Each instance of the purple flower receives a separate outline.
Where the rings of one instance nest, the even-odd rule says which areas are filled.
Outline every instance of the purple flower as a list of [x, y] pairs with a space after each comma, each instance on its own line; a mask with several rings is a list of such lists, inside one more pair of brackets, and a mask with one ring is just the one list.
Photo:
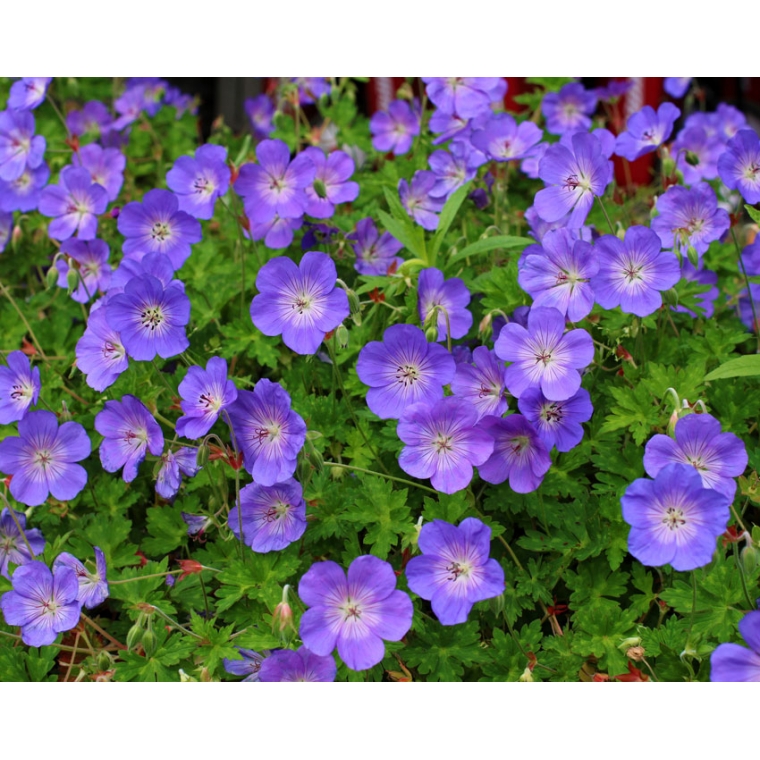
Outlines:
[[720, 177], [724, 184], [730, 189], [738, 189], [747, 203], [754, 204], [760, 201], [760, 139], [754, 130], [741, 130], [729, 141], [724, 152], [719, 157], [717, 166]]
[[13, 214], [9, 212], [5, 212], [0, 209], [0, 254], [4, 251], [7, 244], [10, 239], [13, 225]]
[[179, 202], [179, 210], [199, 219], [212, 219], [216, 200], [227, 192], [231, 176], [230, 168], [226, 165], [227, 149], [221, 146], [208, 144], [197, 149], [194, 158], [187, 156], [179, 157], [166, 176], [167, 185], [177, 197]]
[[572, 322], [577, 322], [589, 314], [594, 304], [594, 291], [589, 281], [599, 271], [599, 258], [594, 247], [578, 238], [575, 233], [564, 228], [546, 233], [540, 246], [531, 246], [533, 253], [522, 258], [518, 279], [519, 286], [532, 296], [536, 307], [554, 307]]
[[306, 221], [304, 233], [301, 240], [301, 247], [303, 251], [307, 251], [312, 248], [321, 245], [329, 246], [341, 233], [340, 229], [329, 224], [310, 221]]
[[334, 682], [338, 669], [332, 656], [320, 656], [313, 653], [303, 645], [298, 651], [286, 650], [280, 650], [274, 652], [263, 660], [259, 673], [259, 681], [264, 682]]
[[91, 240], [96, 236], [98, 223], [97, 216], [105, 212], [108, 202], [107, 191], [99, 185], [92, 182], [90, 173], [87, 169], [68, 166], [61, 171], [58, 185], [49, 185], [43, 189], [39, 202], [39, 212], [46, 216], [54, 217], [47, 228], [50, 237], [59, 240], [64, 240], [76, 234], [80, 240]]
[[710, 660], [710, 681], [715, 682], [760, 682], [760, 611], [755, 610], [747, 613], [738, 624], [739, 630], [750, 649], [734, 643], [722, 643], [712, 652]]
[[37, 209], [42, 192], [49, 179], [50, 173], [47, 163], [43, 163], [35, 169], [25, 168], [21, 175], [15, 180], [8, 182], [0, 180], [0, 211], [17, 211], [27, 212]]
[[120, 97], [114, 101], [114, 108], [120, 116], [109, 125], [113, 131], [120, 131], [134, 122], [146, 107], [145, 90], [144, 86], [128, 87]]
[[329, 656], [336, 647], [343, 662], [352, 670], [365, 670], [381, 662], [385, 654], [384, 640], [398, 641], [411, 629], [413, 606], [408, 594], [396, 589], [396, 576], [390, 564], [374, 556], [364, 555], [356, 558], [350, 565], [346, 574], [336, 562], [328, 561], [314, 563], [299, 581], [298, 594], [308, 608], [301, 618], [299, 633], [304, 645], [317, 655]]
[[28, 111], [2, 111], [0, 115], [0, 180], [11, 181], [18, 179], [26, 168], [34, 169], [41, 165], [46, 147], [46, 142], [44, 136], [34, 136], [35, 124], [34, 116]]
[[609, 81], [606, 86], [596, 87], [594, 91], [600, 101], [605, 102], [613, 102], [628, 92], [633, 87], [634, 83], [633, 79], [627, 79], [622, 81], [617, 80]]
[[240, 682], [259, 682], [260, 669], [264, 659], [270, 654], [267, 649], [261, 654], [253, 650], [236, 647], [242, 659], [234, 659], [223, 658], [223, 665], [226, 672], [234, 675], [243, 676], [247, 676]]
[[[189, 94], [183, 92], [178, 88], [170, 86], [166, 88], [164, 95], [164, 105], [173, 107], [175, 110], [175, 120], [179, 120], [186, 112], [196, 116], [198, 112], [198, 103], [195, 97]], [[173, 576], [166, 576], [168, 578]]]
[[59, 633], [72, 629], [80, 621], [81, 603], [77, 601], [79, 587], [75, 573], [67, 567], [60, 567], [53, 572], [41, 561], [32, 561], [16, 569], [13, 574], [13, 590], [5, 593], [0, 600], [0, 605], [7, 625], [21, 627], [22, 641], [29, 646], [45, 646], [53, 643]]
[[194, 449], [183, 447], [173, 452], [169, 451], [162, 455], [162, 464], [157, 475], [156, 486], [156, 492], [164, 499], [169, 500], [175, 497], [181, 484], [182, 475], [193, 478], [200, 469], [197, 463], [197, 454]]
[[330, 93], [331, 87], [326, 77], [293, 77], [290, 81], [298, 86], [299, 103], [302, 105], [309, 105], [313, 104], [323, 96]]
[[464, 337], [472, 325], [473, 318], [471, 312], [466, 308], [472, 298], [465, 284], [460, 278], [451, 278], [445, 281], [443, 272], [435, 268], [420, 270], [418, 286], [418, 313], [423, 324], [428, 318], [435, 307], [439, 307], [437, 313], [438, 341], [447, 340], [447, 324], [450, 328], [452, 338], [457, 339]]
[[121, 373], [127, 369], [129, 363], [119, 335], [110, 325], [106, 315], [106, 308], [91, 309], [86, 329], [76, 346], [77, 367], [86, 375], [86, 383], [95, 390], [101, 392], [114, 383]]
[[439, 150], [432, 153], [429, 158], [430, 167], [437, 179], [436, 183], [430, 192], [430, 196], [434, 198], [446, 198], [457, 189], [476, 176], [477, 168], [487, 161], [485, 156], [466, 142], [454, 142], [449, 146], [449, 150]]
[[406, 444], [399, 457], [399, 464], [406, 473], [421, 479], [430, 478], [432, 486], [438, 491], [449, 494], [466, 488], [473, 476], [473, 466], [480, 466], [491, 456], [494, 444], [492, 437], [482, 429], [477, 410], [469, 401], [455, 397], [446, 397], [432, 404], [422, 403], [414, 404], [406, 409], [398, 424], [397, 435]]
[[641, 317], [654, 313], [662, 304], [661, 292], [673, 287], [682, 277], [677, 258], [671, 251], [661, 251], [661, 240], [655, 232], [644, 226], [633, 226], [628, 228], [623, 241], [612, 235], [603, 235], [595, 246], [599, 253], [599, 273], [591, 282], [597, 301], [604, 309], [612, 309], [619, 305], [624, 313], [631, 313]]
[[[29, 563], [36, 556], [42, 553], [45, 545], [45, 539], [39, 529], [26, 529], [26, 517], [24, 513], [14, 510], [16, 520], [15, 522], [6, 507], [0, 513], [0, 575], [10, 579], [8, 568], [9, 562], [19, 566]], [[16, 521], [26, 537], [26, 542], [22, 537], [17, 526]], [[33, 554], [29, 554], [28, 542]]]
[[213, 522], [209, 517], [201, 515], [194, 515], [184, 512], [180, 512], [183, 521], [187, 524], [187, 535], [193, 537], [199, 536], [204, 533], [207, 528], [211, 526]]
[[96, 415], [94, 422], [95, 430], [105, 437], [100, 447], [100, 458], [104, 469], [108, 472], [115, 472], [124, 467], [122, 476], [125, 482], [131, 482], [137, 475], [138, 466], [144, 459], [148, 450], [155, 456], [159, 456], [163, 453], [164, 437], [160, 427], [143, 403], [133, 395], [125, 394], [120, 401], [110, 400], [106, 402], [104, 409]]
[[677, 98], [682, 98], [685, 94], [691, 84], [692, 78], [688, 77], [679, 78], [667, 77], [664, 82], [664, 88], [666, 93], [672, 97]]
[[356, 370], [360, 380], [370, 387], [366, 398], [369, 409], [382, 419], [398, 419], [407, 407], [419, 402], [431, 404], [443, 397], [443, 386], [448, 384], [454, 376], [455, 366], [453, 358], [443, 347], [428, 342], [420, 329], [412, 325], [401, 324], [388, 327], [383, 336], [383, 342], [371, 341], [361, 349], [357, 363]]
[[15, 82], [11, 85], [9, 98], [8, 97], [7, 107], [14, 110], [32, 110], [36, 108], [44, 101], [47, 88], [52, 80], [51, 77], [25, 77]]
[[[695, 295], [701, 306], [702, 316], [709, 319], [714, 314], [714, 302], [719, 294], [717, 286], [718, 278], [717, 273], [704, 268], [704, 263], [700, 262], [696, 270], [686, 257], [681, 261], [681, 278], [711, 286], [706, 292]], [[672, 311], [687, 313], [695, 319], [698, 315], [694, 312], [681, 305], [670, 307]], [[751, 316], [747, 326], [751, 326]]]
[[506, 390], [505, 382], [506, 370], [504, 363], [498, 360], [494, 353], [484, 346], [479, 346], [473, 352], [474, 366], [466, 362], [457, 363], [455, 376], [451, 382], [451, 389], [454, 395], [468, 400], [476, 408], [479, 420], [486, 416], [491, 416], [501, 417], [507, 409]]
[[61, 244], [60, 251], [68, 256], [68, 260], [60, 258], [56, 261], [56, 267], [59, 273], [57, 285], [64, 288], [68, 288], [68, 274], [72, 269], [79, 274], [77, 287], [71, 294], [72, 299], [80, 303], [86, 303], [94, 297], [99, 290], [107, 291], [111, 276], [111, 268], [108, 262], [109, 252], [108, 245], [103, 241], [98, 239], [90, 240], [82, 240], [78, 238], [69, 238]]
[[228, 526], [239, 540], [241, 519], [244, 541], [254, 552], [263, 553], [282, 549], [301, 538], [306, 529], [306, 506], [301, 485], [295, 479], [289, 479], [271, 486], [264, 486], [258, 483], [249, 484], [240, 491], [240, 510], [236, 506], [229, 511]]
[[294, 235], [294, 231], [300, 229], [304, 223], [303, 216], [296, 218], [280, 218], [278, 214], [271, 220], [264, 223], [250, 223], [250, 237], [254, 240], [259, 240], [263, 239], [266, 246], [271, 249], [276, 250], [288, 247], [292, 243]]
[[431, 116], [428, 125], [431, 132], [438, 135], [432, 142], [435, 146], [441, 144], [453, 138], [460, 140], [468, 140], [471, 134], [473, 123], [479, 126], [487, 120], [491, 113], [490, 109], [476, 119], [466, 119], [452, 114], [446, 113], [440, 110], [435, 110]]
[[714, 117], [716, 131], [719, 137], [724, 143], [732, 139], [741, 129], [751, 129], [744, 114], [734, 107], [721, 102], [717, 108]]
[[612, 177], [611, 163], [603, 156], [601, 142], [594, 135], [580, 133], [572, 135], [572, 150], [561, 144], [550, 145], [539, 164], [539, 176], [548, 186], [535, 195], [534, 204], [539, 216], [547, 222], [555, 222], [570, 213], [566, 226], [572, 229], [580, 227], [584, 222], [593, 203], [594, 196], [601, 196]]
[[293, 219], [302, 216], [309, 202], [303, 189], [313, 183], [317, 170], [308, 156], [301, 154], [291, 162], [289, 150], [284, 142], [277, 140], [264, 140], [256, 148], [257, 164], [244, 164], [241, 168], [234, 186], [237, 193], [243, 197], [246, 214], [253, 224], [264, 224], [270, 222], [277, 216], [283, 219]]
[[116, 148], [102, 148], [94, 143], [82, 147], [72, 155], [72, 164], [77, 167], [81, 166], [89, 171], [92, 181], [105, 189], [109, 201], [114, 201], [118, 196], [123, 183], [123, 174], [126, 163], [126, 156]]
[[253, 391], [238, 391], [238, 398], [228, 409], [236, 441], [243, 453], [245, 468], [260, 485], [270, 486], [291, 478], [295, 472], [297, 455], [305, 443], [306, 425], [301, 416], [291, 410], [291, 400], [289, 394], [278, 384], [262, 377], [256, 384]]
[[520, 166], [520, 170], [529, 177], [533, 179], [538, 179], [540, 162], [549, 147], [549, 143], [539, 142], [534, 147], [521, 162]]
[[656, 477], [661, 470], [671, 463], [682, 463], [692, 465], [699, 474], [704, 488], [714, 489], [732, 501], [736, 491], [735, 478], [742, 475], [747, 466], [748, 458], [744, 442], [734, 434], [721, 432], [721, 423], [710, 414], [688, 414], [679, 419], [675, 426], [675, 440], [659, 433], [647, 442], [644, 455], [644, 467], [649, 477]]
[[596, 109], [597, 103], [597, 97], [594, 91], [588, 91], [579, 83], [570, 83], [563, 86], [559, 92], [547, 93], [544, 97], [542, 104], [542, 112], [547, 121], [546, 128], [551, 134], [560, 135], [581, 130], [588, 130], [591, 126], [591, 117]]
[[36, 506], [45, 502], [49, 494], [61, 501], [71, 500], [79, 494], [87, 482], [87, 472], [78, 462], [88, 457], [91, 450], [91, 444], [83, 426], [75, 422], [65, 422], [59, 429], [55, 413], [43, 410], [29, 412], [18, 424], [19, 436], [7, 437], [0, 442], [0, 471], [13, 475], [10, 486], [10, 492], [17, 501], [28, 506]]
[[213, 357], [208, 360], [205, 371], [197, 366], [190, 367], [185, 377], [180, 384], [178, 389], [182, 400], [180, 404], [184, 414], [177, 420], [176, 431], [178, 435], [193, 439], [198, 439], [206, 435], [218, 418], [221, 412], [236, 400], [238, 392], [233, 380], [227, 380], [227, 361], [219, 357]]
[[319, 147], [308, 147], [301, 153], [311, 161], [315, 168], [314, 181], [305, 187], [305, 191], [308, 201], [304, 211], [313, 217], [321, 219], [332, 217], [337, 204], [353, 201], [359, 196], [359, 184], [348, 179], [353, 175], [355, 168], [353, 160], [345, 153], [339, 150], [333, 152], [326, 156]]
[[353, 241], [353, 248], [356, 255], [355, 269], [361, 274], [368, 275], [386, 275], [391, 266], [400, 266], [404, 260], [396, 255], [404, 246], [388, 232], [383, 233], [381, 237], [372, 218], [368, 217], [357, 222], [356, 231], [347, 236], [347, 239]]
[[513, 414], [501, 419], [490, 417], [481, 421], [483, 428], [492, 438], [494, 445], [493, 452], [489, 459], [479, 467], [480, 477], [488, 483], [498, 484], [508, 480], [512, 490], [518, 493], [527, 493], [537, 490], [551, 465], [551, 460], [547, 446], [532, 424], [521, 414]]
[[492, 159], [499, 161], [521, 160], [527, 157], [532, 149], [540, 140], [543, 134], [541, 129], [531, 121], [525, 121], [518, 125], [511, 115], [504, 113], [492, 115], [482, 128], [474, 130], [471, 137], [472, 145]]
[[660, 470], [655, 480], [637, 479], [629, 486], [621, 500], [623, 518], [631, 527], [628, 540], [628, 551], [644, 565], [653, 566], [671, 565], [676, 571], [687, 571], [702, 567], [711, 561], [716, 548], [716, 539], [725, 532], [730, 515], [728, 498], [722, 493], [704, 487], [699, 473], [691, 466], [684, 464], [670, 464]]
[[676, 157], [676, 168], [682, 172], [685, 185], [692, 185], [703, 179], [708, 180], [714, 179], [718, 177], [717, 160], [725, 148], [720, 138], [716, 135], [710, 136], [700, 127], [692, 127], [681, 130], [671, 147], [671, 151]]
[[127, 204], [120, 212], [117, 225], [119, 231], [126, 239], [122, 247], [125, 256], [139, 260], [148, 253], [159, 252], [168, 256], [175, 270], [180, 269], [191, 253], [191, 245], [200, 241], [202, 237], [201, 226], [199, 221], [183, 211], [179, 211], [179, 200], [174, 194], [166, 190], [154, 189], [145, 194], [141, 202], [135, 201]]
[[502, 327], [493, 349], [500, 358], [513, 363], [507, 368], [506, 383], [510, 393], [518, 398], [530, 387], [539, 387], [547, 398], [558, 401], [569, 399], [579, 390], [581, 379], [579, 371], [591, 363], [594, 353], [593, 340], [585, 330], [576, 329], [564, 334], [565, 319], [557, 309], [542, 307], [532, 307], [529, 314], [527, 329], [513, 322]]
[[68, 113], [66, 117], [66, 123], [70, 132], [74, 135], [78, 136], [90, 132], [98, 134], [107, 132], [113, 120], [108, 108], [102, 102], [94, 100], [86, 103], [81, 110], [74, 110]]
[[375, 149], [382, 152], [392, 152], [396, 155], [402, 155], [408, 152], [415, 136], [420, 134], [420, 114], [414, 111], [408, 102], [400, 100], [395, 100], [390, 103], [387, 112], [379, 111], [371, 117], [369, 126], [372, 137], [372, 144]]
[[305, 254], [298, 266], [287, 257], [278, 257], [267, 262], [258, 273], [256, 283], [259, 293], [253, 300], [250, 309], [252, 323], [264, 334], [270, 336], [282, 335], [283, 343], [298, 354], [315, 354], [327, 333], [334, 329], [349, 316], [348, 298], [344, 291], [336, 287], [337, 273], [334, 262], [327, 254], [312, 251]]
[[433, 231], [437, 228], [438, 220], [437, 213], [441, 211], [446, 201], [442, 198], [433, 198], [430, 194], [437, 182], [436, 175], [430, 171], [416, 171], [411, 181], [411, 187], [403, 178], [398, 181], [398, 189], [403, 207], [417, 223], [425, 229]]
[[568, 452], [581, 442], [583, 435], [582, 423], [591, 419], [593, 411], [589, 392], [581, 387], [573, 397], [563, 401], [549, 401], [538, 388], [528, 388], [520, 397], [518, 404], [520, 411], [533, 426], [549, 451], [555, 446], [559, 452]]
[[244, 102], [244, 109], [248, 117], [253, 134], [254, 140], [260, 141], [268, 138], [275, 128], [273, 121], [275, 110], [274, 102], [264, 93], [253, 98], [247, 98]]
[[626, 131], [618, 135], [615, 146], [615, 153], [631, 161], [654, 151], [670, 137], [675, 122], [681, 114], [680, 110], [671, 103], [662, 103], [656, 113], [651, 106], [644, 106], [629, 117], [626, 126]]
[[119, 332], [121, 341], [130, 357], [139, 361], [151, 361], [157, 354], [163, 358], [170, 358], [183, 352], [189, 345], [185, 331], [190, 315], [190, 302], [179, 282], [173, 281], [167, 287], [157, 278], [149, 274], [129, 279], [122, 293], [112, 297], [105, 306], [107, 317], [110, 325]]
[[41, 385], [39, 368], [30, 366], [29, 358], [21, 351], [12, 351], [5, 357], [9, 367], [0, 367], [0, 424], [7, 424], [20, 420], [27, 414], [30, 407], [37, 403]]
[[490, 550], [491, 529], [478, 519], [470, 517], [463, 520], [458, 527], [439, 519], [424, 525], [420, 531], [418, 544], [422, 554], [411, 559], [405, 569], [410, 590], [430, 602], [434, 613], [444, 626], [465, 623], [474, 603], [503, 595], [505, 582], [503, 570], [497, 560], [489, 558]]
[[53, 564], [53, 572], [62, 567], [71, 569], [75, 574], [78, 584], [77, 601], [88, 609], [92, 609], [107, 599], [109, 594], [109, 587], [106, 579], [107, 571], [105, 556], [103, 552], [99, 547], [95, 546], [94, 551], [96, 567], [95, 571], [91, 572], [75, 557], [68, 553], [61, 553], [55, 560]]
[[701, 182], [689, 188], [674, 186], [670, 187], [665, 194], [657, 198], [656, 207], [659, 215], [652, 220], [651, 229], [658, 234], [665, 248], [678, 248], [685, 257], [690, 245], [700, 255], [706, 252], [711, 241], [717, 240], [729, 229], [730, 223], [728, 213], [718, 207], [715, 193], [708, 184]]
[[463, 118], [473, 118], [490, 111], [490, 104], [495, 100], [503, 96], [506, 91], [503, 79], [495, 77], [421, 77], [426, 86], [427, 96], [442, 112], [456, 115]]

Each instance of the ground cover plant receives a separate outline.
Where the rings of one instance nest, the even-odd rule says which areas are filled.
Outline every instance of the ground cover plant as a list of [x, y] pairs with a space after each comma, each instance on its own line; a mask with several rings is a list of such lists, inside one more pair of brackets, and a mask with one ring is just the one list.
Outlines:
[[[504, 111], [505, 80], [498, 78], [409, 78], [387, 109], [366, 117], [357, 106], [358, 79], [291, 79], [245, 103], [251, 127], [238, 135], [219, 120], [201, 145], [193, 100], [161, 79], [99, 80], [32, 78], [0, 82], [0, 317], [3, 365], [0, 369], [0, 681], [760, 681], [758, 374], [760, 139], [741, 112], [727, 104], [707, 112], [698, 81], [668, 79], [663, 104], [621, 116], [627, 81], [592, 90], [572, 79], [532, 79], [519, 114]], [[633, 185], [630, 162], [651, 161], [651, 184]]]

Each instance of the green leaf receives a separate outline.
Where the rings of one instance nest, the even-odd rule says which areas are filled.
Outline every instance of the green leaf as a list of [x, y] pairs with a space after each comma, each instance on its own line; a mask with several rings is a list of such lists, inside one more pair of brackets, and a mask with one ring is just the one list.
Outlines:
[[26, 654], [26, 664], [31, 682], [57, 681], [56, 675], [48, 676], [49, 672], [55, 663], [59, 650], [53, 646], [44, 646], [38, 648], [34, 647], [30, 647]]
[[755, 354], [737, 357], [722, 364], [704, 377], [705, 381], [728, 378], [748, 376], [756, 376], [760, 375], [760, 354]]
[[748, 204], [745, 204], [745, 209], [753, 221], [760, 224], [760, 210], [756, 209]]
[[181, 517], [182, 506], [174, 505], [154, 508], [147, 510], [147, 528], [150, 535], [142, 543], [142, 548], [148, 555], [157, 556], [163, 556], [187, 542], [187, 525]]
[[535, 243], [534, 239], [514, 236], [494, 236], [479, 240], [469, 245], [449, 258], [445, 265], [447, 269], [452, 265], [467, 258], [479, 255], [490, 251], [499, 250], [522, 250], [529, 245]]
[[364, 526], [366, 530], [364, 544], [372, 546], [372, 554], [386, 560], [392, 546], [397, 546], [401, 535], [409, 531], [412, 526], [411, 511], [406, 505], [407, 489], [394, 491], [390, 482], [378, 477], [366, 477], [362, 483], [363, 496], [351, 512], [344, 516], [344, 520]]
[[406, 647], [404, 651], [404, 658], [407, 665], [417, 669], [421, 675], [430, 675], [429, 681], [461, 681], [465, 671], [465, 666], [470, 667], [485, 660], [488, 656], [480, 646], [479, 625], [477, 621], [471, 621], [462, 625], [444, 627], [434, 623], [429, 631], [427, 627], [419, 632], [417, 638], [420, 645]]
[[468, 182], [452, 194], [446, 202], [440, 214], [437, 229], [432, 241], [430, 256], [430, 262], [432, 266], [436, 266], [436, 258], [445, 237], [471, 187], [471, 182]]

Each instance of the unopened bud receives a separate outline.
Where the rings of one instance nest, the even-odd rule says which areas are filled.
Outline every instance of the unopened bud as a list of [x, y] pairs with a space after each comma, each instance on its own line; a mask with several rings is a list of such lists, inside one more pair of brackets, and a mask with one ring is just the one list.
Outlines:
[[490, 335], [491, 328], [493, 317], [491, 311], [484, 316], [479, 325], [478, 330], [480, 335], [486, 338]]
[[532, 682], [534, 681], [530, 667], [526, 667], [523, 673], [518, 680], [520, 682]]
[[46, 276], [46, 284], [47, 288], [52, 288], [56, 286], [58, 279], [59, 274], [57, 269], [54, 265], [47, 270]]
[[345, 470], [343, 468], [335, 466], [330, 467], [330, 475], [333, 480], [339, 480], [343, 478], [345, 474]]
[[141, 621], [137, 621], [130, 629], [127, 635], [126, 644], [129, 650], [133, 649], [141, 642], [144, 632]]
[[113, 665], [113, 661], [110, 655], [106, 651], [101, 651], [98, 656], [97, 663], [98, 669], [101, 671], [105, 671], [110, 669]]
[[344, 349], [348, 348], [349, 342], [349, 333], [347, 329], [342, 322], [336, 329], [336, 338], [339, 348]]
[[199, 468], [203, 467], [207, 464], [209, 460], [210, 452], [208, 444], [204, 440], [199, 446], [197, 450], [196, 457], [196, 464]]
[[758, 564], [758, 549], [748, 541], [740, 553], [740, 558], [744, 568], [747, 573], [753, 573]]
[[61, 400], [61, 406], [62, 410], [58, 416], [60, 422], [67, 422], [72, 420], [72, 416], [66, 404], [65, 400]]
[[315, 192], [319, 198], [323, 199], [327, 197], [327, 193], [326, 188], [324, 182], [320, 179], [315, 179], [313, 184], [313, 188]]
[[293, 612], [288, 600], [288, 594], [290, 587], [286, 584], [283, 589], [281, 602], [276, 605], [273, 615], [272, 625], [273, 632], [276, 626], [281, 634], [287, 627], [295, 631], [295, 627], [293, 621]]
[[146, 658], [150, 659], [156, 653], [158, 646], [158, 642], [155, 633], [151, 630], [146, 630], [142, 637], [142, 645]]
[[192, 676], [188, 675], [183, 669], [179, 669], [180, 682], [197, 682], [197, 679]]
[[114, 219], [118, 219], [120, 214], [120, 206], [115, 206], [111, 209], [110, 214], [110, 216]]
[[661, 292], [662, 298], [664, 303], [669, 306], [678, 306], [679, 301], [678, 299], [678, 295], [675, 289], [671, 288]]
[[311, 446], [308, 455], [308, 461], [318, 472], [322, 471], [324, 465], [324, 461], [321, 453]]
[[74, 267], [70, 267], [67, 273], [66, 277], [67, 287], [70, 292], [74, 291], [78, 286], [79, 282], [79, 275], [78, 271]]
[[438, 337], [438, 329], [436, 325], [425, 328], [425, 335], [427, 342], [436, 342]]
[[700, 162], [699, 156], [691, 151], [685, 151], [685, 161], [691, 166], [698, 166]]
[[699, 255], [693, 245], [689, 244], [687, 250], [687, 254], [689, 262], [696, 268], [698, 267], [699, 263]]
[[18, 224], [14, 226], [11, 237], [11, 241], [12, 249], [15, 251], [18, 244], [21, 240], [23, 236], [23, 233], [20, 225]]
[[351, 289], [347, 289], [346, 293], [348, 300], [350, 310], [350, 314], [353, 315], [361, 312], [361, 305], [359, 296], [357, 295], [355, 291]]

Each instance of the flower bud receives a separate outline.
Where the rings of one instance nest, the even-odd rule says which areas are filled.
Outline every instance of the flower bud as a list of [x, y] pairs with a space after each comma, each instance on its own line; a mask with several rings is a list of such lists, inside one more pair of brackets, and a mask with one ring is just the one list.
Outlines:
[[180, 677], [180, 682], [197, 682], [197, 679], [192, 676], [188, 675], [183, 669], [178, 669], [178, 673]]
[[130, 629], [127, 635], [126, 642], [127, 648], [130, 650], [134, 649], [141, 641], [144, 633], [144, 630], [142, 626], [142, 619], [139, 619]]
[[142, 638], [142, 644], [145, 655], [146, 658], [150, 659], [155, 653], [157, 651], [158, 645], [157, 637], [153, 631], [149, 629], [144, 632]]
[[480, 323], [478, 329], [479, 335], [486, 339], [490, 336], [491, 332], [491, 327], [493, 318], [493, 314], [489, 311], [483, 318]]
[[532, 682], [534, 681], [530, 667], [526, 667], [523, 673], [518, 680], [520, 682]]
[[101, 650], [98, 656], [97, 662], [97, 666], [100, 671], [106, 671], [110, 669], [113, 665], [113, 660], [110, 655], [106, 652]]
[[343, 468], [335, 466], [330, 467], [330, 473], [331, 479], [335, 480], [339, 480], [343, 478], [345, 474], [345, 470]]
[[315, 192], [319, 198], [324, 199], [327, 197], [327, 193], [326, 188], [324, 182], [320, 179], [315, 179], [313, 184], [313, 188]]
[[46, 284], [47, 288], [52, 288], [56, 286], [58, 279], [58, 272], [55, 266], [51, 266], [48, 270], [46, 274]]
[[321, 453], [311, 446], [308, 455], [308, 460], [311, 465], [315, 468], [317, 472], [321, 472], [324, 465], [324, 461]]
[[638, 662], [644, 661], [645, 650], [643, 646], [634, 646], [626, 650], [626, 656], [631, 660]]
[[202, 441], [197, 450], [196, 459], [196, 465], [200, 468], [204, 466], [208, 463], [210, 454], [209, 446], [205, 441]]
[[758, 564], [758, 549], [748, 541], [740, 553], [740, 557], [745, 571], [750, 574], [754, 572]]
[[699, 156], [694, 153], [690, 151], [685, 151], [685, 161], [691, 166], [698, 166], [700, 162]]
[[354, 290], [350, 289], [346, 289], [346, 293], [348, 300], [351, 316], [361, 312], [361, 305], [359, 297]]
[[428, 342], [436, 342], [438, 335], [438, 330], [437, 326], [432, 326], [425, 329], [425, 337]]
[[292, 631], [296, 631], [293, 621], [293, 612], [288, 600], [288, 594], [290, 586], [286, 584], [283, 589], [281, 602], [276, 605], [273, 615], [272, 622], [272, 627], [273, 633], [276, 627], [281, 634], [289, 627]]
[[697, 269], [699, 262], [699, 255], [693, 246], [693, 245], [689, 244], [687, 250], [687, 254], [689, 262]]
[[16, 224], [14, 227], [12, 232], [11, 239], [12, 250], [15, 252], [18, 244], [21, 240], [23, 236], [23, 233], [20, 225]]
[[75, 268], [70, 266], [66, 276], [67, 286], [69, 292], [74, 291], [78, 286], [80, 277], [78, 272]]
[[67, 422], [72, 420], [72, 416], [66, 404], [65, 400], [61, 400], [62, 411], [58, 414], [59, 422]]
[[342, 322], [336, 329], [336, 338], [339, 348], [343, 350], [347, 348], [349, 344], [349, 334], [347, 329]]
[[114, 219], [118, 219], [120, 214], [120, 206], [115, 206], [111, 209], [110, 214], [110, 216]]
[[669, 289], [661, 292], [662, 298], [664, 303], [669, 306], [678, 306], [678, 295], [674, 287]]

